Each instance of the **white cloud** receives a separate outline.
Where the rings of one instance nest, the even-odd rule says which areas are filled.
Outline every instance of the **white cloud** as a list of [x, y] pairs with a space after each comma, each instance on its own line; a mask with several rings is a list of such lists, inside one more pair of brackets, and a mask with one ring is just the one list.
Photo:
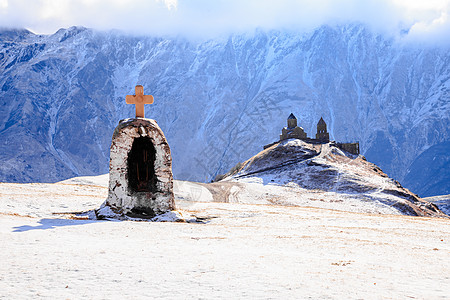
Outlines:
[[176, 0], [159, 0], [157, 1], [162, 2], [166, 5], [167, 9], [171, 10], [172, 9], [176, 9], [178, 5], [178, 1]]
[[0, 0], [0, 9], [7, 9], [8, 5], [8, 0]]
[[275, 0], [69, 0], [0, 0], [0, 27], [25, 27], [40, 33], [51, 33], [62, 27], [80, 25], [104, 30], [113, 28], [135, 33], [156, 35], [173, 34], [196, 36], [210, 36], [232, 32], [242, 32], [259, 27], [268, 29], [285, 28], [300, 30], [310, 29], [321, 25], [351, 22], [363, 22], [378, 31], [398, 35], [403, 31], [409, 31], [406, 39], [437, 42], [450, 40], [450, 0]]

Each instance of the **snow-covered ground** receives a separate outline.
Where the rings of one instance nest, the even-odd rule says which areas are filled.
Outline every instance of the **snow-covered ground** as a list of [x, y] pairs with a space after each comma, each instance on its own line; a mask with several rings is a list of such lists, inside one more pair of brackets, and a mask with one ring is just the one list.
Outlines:
[[175, 182], [175, 189], [178, 209], [184, 214], [204, 218], [205, 224], [193, 223], [73, 220], [70, 214], [57, 214], [98, 208], [107, 196], [107, 176], [87, 178], [78, 178], [55, 184], [18, 184], [0, 183], [0, 298], [10, 299], [33, 298], [68, 299], [90, 298], [95, 299], [126, 298], [252, 298], [292, 298], [445, 299], [450, 295], [450, 223], [449, 219], [354, 213], [320, 208], [279, 206], [267, 204], [217, 203], [203, 186], [187, 182]]

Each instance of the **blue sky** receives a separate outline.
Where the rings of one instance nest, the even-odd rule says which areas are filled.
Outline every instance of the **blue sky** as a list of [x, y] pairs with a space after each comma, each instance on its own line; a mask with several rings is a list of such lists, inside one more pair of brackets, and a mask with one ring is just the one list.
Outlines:
[[198, 37], [210, 37], [237, 32], [245, 32], [256, 28], [269, 29], [288, 29], [300, 31], [308, 30], [324, 24], [331, 24], [354, 22], [364, 22], [376, 31], [398, 36], [403, 32], [409, 32], [401, 38], [433, 43], [450, 43], [450, 0], [241, 0], [0, 0], [0, 27], [23, 27], [38, 33], [52, 33], [60, 28], [78, 25], [104, 30], [117, 29], [131, 33], [157, 35], [182, 35]]

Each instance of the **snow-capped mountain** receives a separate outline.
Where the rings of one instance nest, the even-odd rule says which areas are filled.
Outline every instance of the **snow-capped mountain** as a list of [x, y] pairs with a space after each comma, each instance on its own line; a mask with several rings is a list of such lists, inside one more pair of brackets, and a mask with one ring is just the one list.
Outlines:
[[422, 164], [435, 170], [436, 178], [448, 177], [449, 152], [434, 150], [449, 147], [450, 75], [450, 55], [448, 49], [403, 45], [377, 34], [360, 25], [335, 27], [324, 26], [306, 34], [278, 31], [257, 31], [251, 34], [234, 35], [205, 41], [193, 41], [180, 38], [132, 37], [116, 32], [100, 32], [78, 27], [60, 30], [52, 35], [35, 35], [25, 30], [1, 31], [0, 39], [0, 180], [18, 182], [55, 181], [79, 175], [99, 174], [108, 172], [109, 147], [113, 129], [119, 120], [134, 115], [134, 107], [125, 103], [125, 95], [133, 93], [135, 84], [143, 84], [145, 93], [154, 95], [155, 103], [146, 107], [146, 117], [156, 119], [165, 134], [172, 149], [174, 177], [178, 179], [208, 181], [260, 151], [263, 145], [276, 141], [288, 115], [293, 112], [309, 136], [315, 135], [315, 127], [321, 115], [327, 123], [331, 138], [343, 142], [359, 141], [362, 154], [378, 165], [388, 174], [424, 196], [450, 192], [450, 182], [435, 180], [421, 186]]

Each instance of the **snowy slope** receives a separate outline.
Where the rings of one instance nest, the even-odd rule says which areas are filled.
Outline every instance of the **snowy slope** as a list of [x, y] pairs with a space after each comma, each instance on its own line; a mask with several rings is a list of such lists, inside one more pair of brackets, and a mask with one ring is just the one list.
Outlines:
[[396, 181], [390, 178], [375, 165], [369, 162], [362, 156], [356, 156], [341, 150], [333, 143], [321, 144], [313, 144], [297, 139], [289, 139], [271, 146], [234, 168], [216, 183], [223, 190], [227, 186], [231, 186], [229, 198], [238, 202], [245, 202], [244, 198], [255, 199], [256, 203], [269, 203], [298, 206], [310, 206], [357, 212], [401, 214], [425, 216], [444, 216], [437, 207], [405, 189]]
[[120, 119], [132, 116], [135, 110], [124, 102], [125, 95], [133, 93], [135, 83], [143, 84], [146, 92], [155, 95], [155, 103], [147, 107], [146, 116], [157, 120], [172, 148], [175, 178], [206, 182], [254, 154], [264, 145], [276, 140], [287, 116], [292, 112], [299, 118], [299, 123], [312, 137], [318, 119], [323, 116], [334, 139], [345, 142], [359, 140], [363, 154], [391, 176], [401, 181], [406, 177], [416, 193], [431, 195], [448, 189], [448, 182], [433, 182], [423, 190], [421, 184], [415, 179], [420, 171], [413, 166], [420, 154], [433, 146], [449, 140], [450, 70], [448, 49], [421, 48], [410, 45], [400, 45], [359, 25], [322, 27], [306, 34], [275, 31], [236, 35], [204, 41], [190, 41], [180, 38], [133, 37], [114, 32], [102, 33], [79, 27], [63, 29], [52, 35], [40, 36], [24, 31], [2, 31], [0, 38], [0, 180], [15, 182], [52, 182], [75, 176], [107, 173], [108, 167], [109, 145], [113, 129]]
[[428, 201], [434, 203], [441, 211], [450, 216], [450, 195], [440, 195], [442, 196], [437, 196], [424, 198], [425, 201]]
[[207, 202], [204, 196], [201, 202], [193, 201], [205, 192], [196, 183], [180, 182], [176, 184], [177, 206], [183, 212], [207, 219], [205, 224], [187, 223], [116, 222], [70, 219], [74, 215], [61, 213], [99, 207], [107, 195], [107, 175], [102, 178], [79, 178], [55, 184], [24, 184], [0, 183], [0, 298], [13, 299], [48, 298], [52, 299], [155, 298], [161, 299], [200, 298], [221, 298], [260, 299], [274, 298], [297, 299], [380, 299], [389, 298], [443, 299], [447, 297], [450, 284], [447, 274], [450, 269], [450, 224], [447, 219], [353, 213], [318, 208]]

